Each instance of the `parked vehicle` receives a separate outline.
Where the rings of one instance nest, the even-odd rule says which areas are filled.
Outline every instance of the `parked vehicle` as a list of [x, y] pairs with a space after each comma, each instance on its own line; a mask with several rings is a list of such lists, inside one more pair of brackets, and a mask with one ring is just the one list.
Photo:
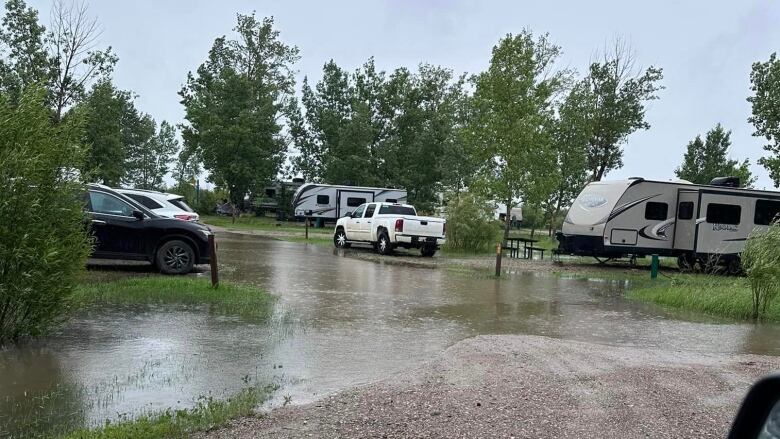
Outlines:
[[179, 195], [148, 190], [132, 189], [116, 189], [117, 192], [123, 194], [139, 203], [148, 209], [163, 217], [173, 218], [186, 221], [199, 221], [199, 215], [185, 202], [184, 197]]
[[739, 272], [739, 258], [749, 234], [754, 230], [767, 227], [780, 214], [780, 193], [776, 192], [739, 188], [739, 181], [733, 178], [714, 179], [710, 185], [698, 185], [683, 181], [665, 182], [633, 178], [628, 180], [595, 182], [588, 184], [574, 202], [566, 217], [561, 231], [558, 235], [559, 251], [567, 254], [593, 256], [599, 258], [614, 258], [655, 254], [663, 256], [676, 256], [681, 267], [716, 262], [726, 266], [731, 272]]
[[334, 245], [338, 248], [347, 248], [352, 243], [371, 243], [378, 253], [385, 255], [391, 254], [396, 247], [408, 248], [420, 248], [422, 256], [431, 257], [445, 242], [446, 221], [439, 218], [417, 216], [415, 208], [409, 205], [383, 202], [361, 204], [352, 212], [348, 212], [345, 217], [339, 219], [336, 224], [334, 236]]
[[96, 239], [93, 257], [97, 258], [150, 261], [165, 274], [182, 274], [190, 272], [195, 264], [207, 264], [210, 259], [208, 237], [212, 234], [209, 228], [199, 223], [174, 219], [161, 216], [134, 200], [104, 185], [89, 184], [85, 198], [87, 211], [91, 221], [91, 229]]
[[299, 187], [293, 198], [293, 210], [296, 217], [301, 217], [317, 219], [334, 220], [345, 216], [346, 212], [351, 212], [364, 203], [378, 202], [397, 203], [404, 204], [407, 199], [407, 193], [405, 189], [400, 189], [314, 184], [309, 183]]

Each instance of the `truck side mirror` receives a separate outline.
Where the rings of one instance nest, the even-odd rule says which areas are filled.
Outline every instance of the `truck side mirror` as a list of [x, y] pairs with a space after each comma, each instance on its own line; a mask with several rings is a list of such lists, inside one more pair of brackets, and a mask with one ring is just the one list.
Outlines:
[[352, 218], [352, 212], [347, 212], [345, 215], [345, 217]]

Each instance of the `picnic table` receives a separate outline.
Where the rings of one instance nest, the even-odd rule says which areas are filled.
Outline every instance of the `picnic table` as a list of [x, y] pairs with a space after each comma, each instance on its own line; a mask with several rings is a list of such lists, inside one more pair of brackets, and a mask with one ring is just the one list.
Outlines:
[[[508, 237], [503, 248], [510, 251], [509, 256], [515, 258], [533, 259], [533, 251], [539, 251], [542, 259], [543, 259], [545, 249], [533, 246], [540, 240], [520, 237]], [[520, 256], [520, 252], [522, 249], [522, 256]]]

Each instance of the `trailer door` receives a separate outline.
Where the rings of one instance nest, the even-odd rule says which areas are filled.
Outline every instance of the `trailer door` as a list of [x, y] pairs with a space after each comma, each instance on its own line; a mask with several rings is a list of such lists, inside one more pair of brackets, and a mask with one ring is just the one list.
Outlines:
[[374, 192], [370, 191], [340, 190], [338, 196], [338, 213], [337, 218], [340, 218], [353, 211], [359, 206], [363, 204], [373, 202], [374, 200]]
[[673, 248], [676, 250], [695, 251], [695, 243], [697, 223], [697, 215], [699, 199], [699, 191], [684, 189], [678, 189], [678, 197], [673, 242]]

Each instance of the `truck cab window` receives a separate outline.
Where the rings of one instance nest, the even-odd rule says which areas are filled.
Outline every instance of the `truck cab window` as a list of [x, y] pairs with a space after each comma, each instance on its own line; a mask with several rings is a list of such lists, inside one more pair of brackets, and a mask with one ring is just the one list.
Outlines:
[[365, 205], [362, 205], [356, 209], [352, 214], [352, 217], [355, 218], [361, 218], [365, 209]]
[[707, 223], [732, 225], [736, 225], [740, 224], [741, 210], [741, 206], [737, 205], [710, 203], [707, 207], [707, 214], [706, 219]]
[[365, 216], [366, 218], [370, 218], [373, 217], [376, 208], [376, 204], [369, 204], [365, 212]]
[[668, 209], [668, 203], [653, 202], [649, 202], [646, 204], [645, 215], [645, 219], [650, 220], [663, 220], [667, 219]]

